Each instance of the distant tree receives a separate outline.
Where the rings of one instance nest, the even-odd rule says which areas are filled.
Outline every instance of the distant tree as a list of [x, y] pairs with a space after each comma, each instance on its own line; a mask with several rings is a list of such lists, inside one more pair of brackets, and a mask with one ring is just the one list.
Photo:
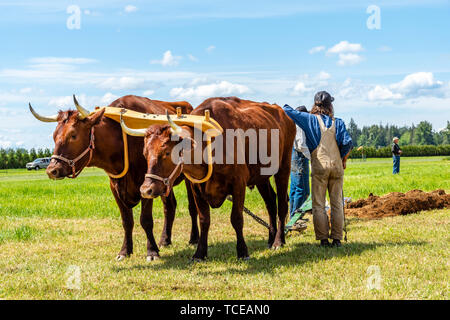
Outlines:
[[51, 157], [52, 155], [52, 153], [50, 149], [49, 148], [45, 148], [44, 152], [44, 156], [47, 157]]
[[415, 130], [414, 139], [414, 143], [417, 145], [430, 145], [434, 144], [432, 125], [427, 121], [421, 121]]
[[440, 134], [442, 137], [442, 144], [450, 144], [450, 121], [447, 121], [447, 125], [445, 129], [441, 130]]
[[409, 131], [405, 131], [399, 138], [399, 144], [404, 146], [409, 145], [411, 132]]
[[37, 154], [35, 148], [31, 148], [33, 149], [30, 149], [29, 155], [30, 157], [30, 161], [34, 161], [37, 157]]
[[415, 129], [415, 127], [413, 123], [410, 130], [410, 138], [409, 145], [413, 145], [414, 141]]
[[43, 149], [39, 148], [37, 152], [37, 156], [38, 158], [42, 158], [45, 157], [45, 153], [44, 153]]
[[352, 117], [351, 119], [347, 129], [354, 143], [357, 144], [358, 139], [361, 134], [361, 130], [358, 127], [356, 123]]
[[7, 167], [7, 151], [5, 149], [1, 148], [0, 151], [0, 169], [6, 169]]

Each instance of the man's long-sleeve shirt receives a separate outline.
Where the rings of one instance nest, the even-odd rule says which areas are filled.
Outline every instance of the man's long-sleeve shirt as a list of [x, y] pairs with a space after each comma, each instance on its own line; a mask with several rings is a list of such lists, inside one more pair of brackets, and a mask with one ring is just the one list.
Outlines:
[[304, 131], [298, 126], [296, 126], [297, 131], [296, 132], [296, 136], [294, 142], [294, 147], [297, 151], [302, 153], [307, 159], [311, 158], [310, 154], [309, 149], [306, 143], [306, 136]]
[[397, 145], [399, 144], [393, 143], [391, 149], [392, 154], [398, 156], [400, 155], [400, 151], [401, 151], [400, 147]]
[[[306, 143], [311, 154], [314, 151], [320, 143], [321, 137], [320, 125], [317, 117], [306, 112], [302, 112], [295, 110], [288, 105], [284, 105], [283, 109], [286, 113], [295, 123], [298, 126], [303, 130], [306, 136]], [[346, 129], [345, 124], [341, 119], [335, 117], [336, 136], [336, 140], [340, 153], [341, 158], [344, 158], [352, 148], [353, 146], [352, 140]], [[325, 115], [320, 115], [326, 127], [330, 128], [332, 124], [332, 118]]]

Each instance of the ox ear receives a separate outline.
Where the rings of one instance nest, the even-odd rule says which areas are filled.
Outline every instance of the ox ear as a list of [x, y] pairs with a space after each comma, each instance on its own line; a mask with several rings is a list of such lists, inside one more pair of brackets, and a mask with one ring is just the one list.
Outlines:
[[88, 123], [92, 126], [94, 126], [100, 123], [100, 122], [103, 117], [105, 110], [103, 107], [102, 109], [101, 109], [88, 117]]

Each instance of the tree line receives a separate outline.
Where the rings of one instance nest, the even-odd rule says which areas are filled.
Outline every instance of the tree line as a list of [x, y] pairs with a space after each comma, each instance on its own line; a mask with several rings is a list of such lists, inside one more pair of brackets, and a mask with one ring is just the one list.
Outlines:
[[419, 146], [432, 145], [437, 146], [450, 144], [450, 121], [447, 121], [447, 125], [446, 128], [440, 131], [434, 131], [430, 122], [426, 121], [421, 121], [416, 127], [415, 125], [398, 127], [398, 126], [386, 124], [387, 125], [380, 124], [378, 125], [364, 126], [360, 129], [352, 118], [348, 124], [347, 129], [352, 138], [355, 147], [360, 147], [358, 146], [381, 148], [391, 145], [394, 137], [399, 137], [399, 146], [410, 146], [414, 145]]
[[11, 148], [5, 149], [1, 148], [0, 151], [0, 169], [25, 168], [27, 162], [31, 162], [38, 158], [50, 157], [52, 155], [52, 151], [48, 148], [42, 149], [41, 148], [37, 149], [33, 148], [29, 150], [22, 148], [13, 149]]

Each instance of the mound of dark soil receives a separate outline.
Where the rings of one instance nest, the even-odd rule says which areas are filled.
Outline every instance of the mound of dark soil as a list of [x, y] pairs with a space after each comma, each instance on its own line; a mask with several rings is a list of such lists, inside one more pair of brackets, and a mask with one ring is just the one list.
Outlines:
[[450, 194], [446, 194], [444, 190], [440, 189], [427, 193], [420, 190], [412, 190], [405, 193], [393, 192], [383, 196], [376, 196], [371, 193], [368, 198], [348, 203], [345, 210], [346, 215], [364, 218], [377, 218], [409, 214], [427, 210], [449, 208], [450, 206]]

